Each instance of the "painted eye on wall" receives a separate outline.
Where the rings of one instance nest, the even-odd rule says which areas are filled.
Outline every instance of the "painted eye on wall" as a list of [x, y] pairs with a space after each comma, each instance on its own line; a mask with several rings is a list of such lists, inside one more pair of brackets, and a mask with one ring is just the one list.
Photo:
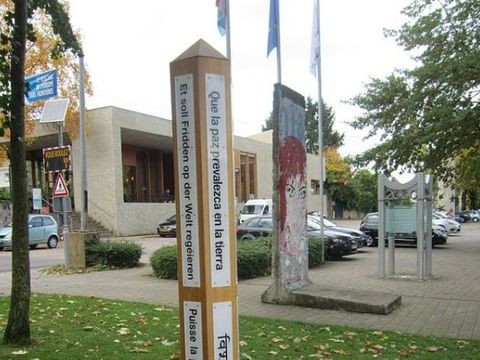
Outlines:
[[294, 197], [295, 189], [295, 187], [293, 185], [289, 184], [287, 184], [286, 189], [286, 191], [289, 197], [292, 198]]
[[307, 191], [305, 186], [302, 186], [299, 190], [298, 194], [300, 199], [305, 199], [306, 197], [306, 195]]

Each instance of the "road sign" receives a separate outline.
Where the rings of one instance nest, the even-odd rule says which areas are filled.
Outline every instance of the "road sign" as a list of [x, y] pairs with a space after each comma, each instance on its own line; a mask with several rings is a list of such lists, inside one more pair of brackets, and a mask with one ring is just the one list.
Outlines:
[[53, 197], [67, 197], [69, 194], [68, 189], [61, 173], [60, 172], [57, 176], [54, 187]]
[[57, 70], [51, 70], [46, 72], [37, 74], [29, 77], [25, 78], [25, 92], [27, 100], [31, 103], [35, 101], [49, 98], [57, 96]]
[[62, 147], [43, 148], [44, 170], [45, 173], [52, 173], [71, 170], [71, 155], [70, 146], [60, 146]]
[[53, 197], [52, 200], [52, 206], [53, 212], [58, 213], [63, 213], [64, 209], [63, 203], [65, 202], [65, 210], [66, 212], [70, 212], [72, 211], [71, 202], [71, 198], [69, 197]]

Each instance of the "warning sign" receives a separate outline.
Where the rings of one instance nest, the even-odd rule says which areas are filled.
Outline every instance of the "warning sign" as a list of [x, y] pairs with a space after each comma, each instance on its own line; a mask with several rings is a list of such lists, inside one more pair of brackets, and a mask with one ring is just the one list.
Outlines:
[[59, 173], [56, 179], [54, 187], [53, 197], [67, 197], [69, 194], [68, 189], [61, 173]]

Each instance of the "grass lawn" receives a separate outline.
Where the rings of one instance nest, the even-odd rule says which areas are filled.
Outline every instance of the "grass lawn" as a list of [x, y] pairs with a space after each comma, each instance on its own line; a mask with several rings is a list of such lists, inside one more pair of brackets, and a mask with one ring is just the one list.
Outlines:
[[[0, 359], [56, 360], [71, 359], [147, 359], [166, 360], [179, 358], [179, 319], [177, 309], [143, 304], [86, 297], [77, 297], [61, 295], [33, 295], [31, 305], [31, 328], [34, 344], [30, 347], [17, 347], [0, 344]], [[392, 332], [365, 330], [336, 326], [321, 326], [295, 322], [271, 320], [241, 316], [240, 321], [240, 345], [241, 359], [371, 359], [377, 357], [383, 359], [480, 359], [480, 341], [416, 336]], [[0, 301], [0, 328], [3, 333], [8, 317], [8, 298], [2, 297]]]

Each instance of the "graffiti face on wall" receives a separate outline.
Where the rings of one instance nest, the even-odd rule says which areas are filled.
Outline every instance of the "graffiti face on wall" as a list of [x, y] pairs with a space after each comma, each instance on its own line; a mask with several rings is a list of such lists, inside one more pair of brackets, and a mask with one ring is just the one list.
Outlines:
[[307, 279], [308, 264], [308, 248], [306, 236], [306, 179], [305, 175], [306, 157], [305, 148], [302, 142], [298, 138], [291, 136], [283, 138], [279, 151], [279, 166], [280, 174], [278, 190], [279, 202], [280, 209], [279, 216], [279, 222], [280, 228], [278, 241], [282, 264], [284, 268], [283, 277], [287, 287], [297, 287], [295, 284], [301, 283]]

